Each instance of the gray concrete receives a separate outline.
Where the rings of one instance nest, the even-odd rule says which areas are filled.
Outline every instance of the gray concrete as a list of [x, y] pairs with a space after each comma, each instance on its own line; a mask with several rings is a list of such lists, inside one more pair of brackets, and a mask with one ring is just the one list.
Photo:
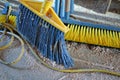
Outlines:
[[[30, 50], [26, 45], [25, 47], [25, 51], [24, 55], [20, 61], [17, 64], [10, 66], [5, 65], [0, 63], [0, 80], [120, 80], [120, 77], [118, 77], [101, 73], [63, 73], [54, 71], [47, 68], [38, 61], [32, 54]], [[108, 70], [120, 72], [120, 51], [116, 49], [106, 48], [101, 47], [82, 44], [79, 43], [67, 42], [67, 46], [68, 50], [70, 53], [75, 62], [75, 64], [74, 68], [79, 69], [93, 68], [102, 69], [106, 69]], [[11, 61], [16, 58], [19, 54], [21, 48], [20, 44], [18, 40], [15, 40], [13, 44], [8, 48], [4, 50], [0, 51], [0, 57], [5, 60], [7, 61]], [[55, 62], [50, 62], [49, 60], [45, 59], [44, 59], [48, 64], [49, 62], [51, 66], [53, 66], [62, 67], [53, 63]], [[0, 42], [0, 47], [2, 44], [6, 44], [8, 42], [5, 42], [6, 40], [9, 41], [9, 37], [5, 37], [5, 40], [2, 42]]]

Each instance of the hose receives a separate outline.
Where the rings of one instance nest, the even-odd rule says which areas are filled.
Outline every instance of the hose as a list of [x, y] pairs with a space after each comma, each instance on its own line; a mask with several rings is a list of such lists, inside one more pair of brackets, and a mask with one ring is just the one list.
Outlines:
[[[7, 62], [2, 60], [1, 58], [0, 61], [0, 62], [4, 64], [9, 65], [15, 64], [20, 61], [24, 53], [24, 43], [22, 39], [17, 35], [13, 33], [12, 29], [8, 26], [3, 25], [5, 26], [4, 27], [8, 29], [9, 31], [10, 29], [10, 32], [6, 32], [6, 34], [12, 35], [11, 41], [6, 45], [1, 47], [0, 46], [0, 50], [4, 50], [5, 49], [11, 45], [12, 45], [13, 41], [14, 41], [14, 37], [16, 37], [21, 43], [22, 48], [20, 54], [16, 59], [11, 62]], [[0, 31], [0, 33], [4, 33], [4, 31]]]
[[[3, 50], [7, 48], [12, 44], [14, 40], [14, 36], [12, 36], [10, 42], [5, 45], [0, 47], [0, 50]], [[11, 33], [13, 33], [12, 29], [6, 26], [3, 27], [7, 28]], [[4, 36], [5, 31], [3, 34]]]
[[[41, 63], [42, 64], [48, 68], [52, 70], [59, 71], [57, 72], [70, 73], [87, 73], [85, 72], [90, 73], [96, 72], [108, 74], [120, 77], [120, 73], [110, 71], [106, 70], [92, 69], [59, 69], [51, 66], [46, 63], [38, 56], [29, 43], [25, 40], [24, 39], [22, 40], [23, 39], [18, 39], [21, 41], [22, 45], [23, 45], [23, 40], [24, 40], [24, 41], [32, 52], [32, 53]], [[8, 26], [11, 28], [12, 26], [10, 24], [6, 23], [2, 24]], [[14, 28], [13, 30], [15, 31], [20, 35]], [[16, 35], [14, 33], [10, 33], [13, 35], [13, 34]], [[20, 56], [19, 60], [21, 58]], [[16, 37], [16, 36], [15, 35], [15, 37]], [[22, 47], [23, 47], [23, 46], [22, 46]]]
[[32, 52], [35, 57], [45, 66], [50, 69], [60, 72], [69, 73], [84, 73], [88, 72], [91, 73], [95, 72], [104, 73], [116, 76], [120, 77], [120, 73], [109, 71], [105, 70], [93, 69], [73, 69], [75, 70], [71, 69], [65, 69], [61, 70], [63, 69], [57, 69], [59, 68], [52, 67], [45, 63], [35, 52], [32, 48], [30, 44], [26, 41], [25, 42], [28, 46]]
[[[20, 61], [24, 53], [24, 43], [22, 39], [20, 37], [13, 33], [9, 32], [7, 32], [7, 34], [12, 35], [12, 36], [17, 38], [21, 43], [22, 48], [19, 56], [18, 55], [18, 59], [17, 57], [14, 61], [10, 62], [6, 62], [1, 59], [0, 60], [1, 63], [6, 64], [10, 64], [8, 65], [15, 64]], [[4, 31], [0, 31], [2, 33], [4, 33]]]

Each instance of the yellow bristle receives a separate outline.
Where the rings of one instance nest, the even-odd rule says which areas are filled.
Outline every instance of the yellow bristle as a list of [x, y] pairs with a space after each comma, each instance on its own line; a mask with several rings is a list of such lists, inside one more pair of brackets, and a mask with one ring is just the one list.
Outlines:
[[[70, 37], [71, 41], [74, 37], [74, 25], [71, 25], [71, 34], [70, 32], [71, 39]], [[73, 33], [73, 34], [72, 35], [72, 33]]]
[[114, 42], [115, 40], [116, 42], [115, 32], [113, 32], [113, 42], [111, 42], [115, 44], [112, 45], [115, 46], [117, 44], [115, 43]]
[[75, 39], [74, 35], [76, 32], [75, 33], [75, 28], [76, 28], [74, 24], [72, 27], [73, 34], [72, 35], [71, 33], [72, 37], [71, 39]]
[[92, 28], [90, 28], [89, 31], [89, 38], [88, 43], [89, 41], [91, 45], [92, 42], [91, 38], [92, 32]]
[[83, 34], [82, 42], [84, 38], [85, 42], [86, 40], [85, 39], [86, 27], [83, 27], [83, 33], [82, 36]]
[[82, 35], [82, 33], [83, 27], [80, 27], [80, 31], [79, 40], [81, 43], [82, 39], [81, 41]]
[[92, 43], [96, 43], [95, 38], [94, 40], [95, 36], [94, 38], [95, 34], [94, 36], [95, 32], [94, 28], [92, 28], [92, 36], [91, 37]]
[[[119, 39], [118, 35], [119, 36], [118, 33], [119, 32], [116, 32], [117, 40], [118, 41], [119, 41]], [[117, 46], [120, 46], [119, 42], [118, 43], [117, 41]]]
[[[80, 36], [80, 26], [78, 26], [77, 33], [78, 33], [77, 37], [78, 35], [77, 39], [78, 43], [80, 39], [79, 34]], [[76, 24], [76, 26], [77, 26], [77, 25]]]
[[98, 43], [98, 31], [99, 30], [95, 29], [95, 39], [97, 45]]
[[85, 39], [86, 37], [86, 42], [88, 42], [89, 38], [89, 28], [86, 28], [86, 34]]
[[110, 31], [107, 30], [107, 34], [108, 44], [109, 47], [111, 44], [111, 42]]
[[101, 39], [100, 34], [100, 30], [99, 28], [97, 32], [99, 33], [97, 33], [98, 43], [99, 44]]
[[74, 40], [79, 41], [79, 30], [77, 26], [75, 25], [74, 35], [75, 34], [77, 35], [75, 36], [74, 36]]
[[115, 45], [114, 41], [115, 41], [114, 37], [115, 38], [114, 30], [112, 33], [112, 45], [114, 46]]
[[6, 21], [6, 15], [0, 15], [0, 23], [2, 23]]
[[83, 37], [83, 33], [84, 35], [83, 30], [84, 30], [83, 25], [80, 30], [80, 40], [82, 43], [83, 39], [82, 41]]
[[118, 39], [119, 43], [118, 41], [119, 44], [119, 48], [120, 46], [120, 31], [118, 34]]
[[[7, 23], [9, 23], [15, 27], [16, 25], [16, 16], [14, 16], [10, 15], [8, 19], [9, 19], [9, 22]], [[6, 21], [6, 15], [0, 15], [0, 23], [5, 23]]]
[[104, 37], [102, 38], [106, 40], [102, 40], [105, 42], [102, 44], [107, 45], [108, 39], [106, 38], [107, 36], [106, 30], [104, 30], [104, 36], [103, 34]]
[[112, 45], [112, 31], [110, 31], [110, 39], [109, 37], [110, 41], [110, 45]]
[[117, 37], [116, 32], [113, 32], [113, 40], [116, 42], [112, 45], [117, 46], [118, 46]]
[[[87, 43], [91, 44], [104, 46], [111, 47], [120, 48], [120, 32], [109, 30], [94, 28], [93, 28], [86, 26], [81, 26], [77, 25], [79, 26], [74, 25], [76, 26], [71, 25], [71, 27], [69, 24], [70, 30], [66, 35], [65, 33], [65, 39], [68, 40], [79, 42]], [[70, 35], [68, 35], [69, 32]]]
[[118, 43], [119, 37], [118, 39], [118, 34], [119, 33], [115, 32], [116, 38], [116, 43], [118, 47], [119, 45], [119, 41]]
[[16, 25], [16, 17], [11, 15], [9, 17], [9, 23], [14, 26]]
[[74, 37], [74, 32], [75, 34], [74, 29], [74, 25], [69, 25], [67, 26], [71, 29], [65, 34], [65, 39], [72, 40]]
[[104, 30], [102, 28], [101, 33], [101, 37], [100, 35], [101, 39], [101, 44], [105, 45], [103, 44], [105, 43], [103, 39], [104, 39]]

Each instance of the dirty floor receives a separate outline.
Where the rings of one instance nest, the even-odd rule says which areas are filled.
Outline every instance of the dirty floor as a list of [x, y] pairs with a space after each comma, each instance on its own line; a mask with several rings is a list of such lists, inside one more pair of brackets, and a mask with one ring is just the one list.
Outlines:
[[[120, 80], [120, 77], [118, 77], [101, 73], [65, 73], [57, 72], [47, 68], [36, 59], [32, 54], [30, 50], [26, 44], [25, 47], [25, 52], [21, 60], [16, 64], [9, 66], [5, 65], [0, 63], [0, 80]], [[68, 50], [70, 53], [75, 62], [75, 64], [74, 68], [81, 69], [91, 68], [104, 69], [113, 71], [120, 72], [120, 50], [116, 49], [102, 47], [85, 44], [78, 43], [72, 42], [66, 42]], [[20, 42], [16, 39], [15, 39], [12, 45], [8, 48], [4, 50], [0, 51], [0, 57], [4, 60], [8, 61], [12, 61], [14, 59], [19, 55], [21, 48]], [[55, 62], [50, 62], [49, 60], [45, 59], [43, 60], [45, 61], [50, 64], [50, 65], [55, 67], [55, 66], [63, 68], [64, 67], [55, 64]], [[4, 38], [5, 39], [0, 45], [7, 44], [7, 43], [10, 39], [9, 35]]]

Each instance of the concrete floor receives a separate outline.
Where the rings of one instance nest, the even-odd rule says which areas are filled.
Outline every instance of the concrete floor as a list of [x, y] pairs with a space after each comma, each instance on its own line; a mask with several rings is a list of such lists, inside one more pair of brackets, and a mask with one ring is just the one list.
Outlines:
[[[65, 73], [57, 72], [47, 68], [38, 61], [32, 54], [29, 48], [25, 45], [25, 51], [24, 55], [21, 60], [17, 64], [10, 66], [5, 65], [0, 63], [0, 80], [120, 80], [120, 77], [118, 77], [101, 73]], [[83, 44], [71, 42], [67, 42], [67, 46], [68, 50], [73, 58], [75, 62], [75, 64], [74, 68], [78, 68], [82, 69], [91, 68], [103, 69], [120, 72], [120, 50], [115, 49], [107, 48], [96, 46], [94, 46]], [[2, 51], [0, 51], [0, 57], [5, 60], [8, 61], [8, 60], [12, 61], [14, 59], [18, 56], [21, 48], [20, 44], [18, 40], [14, 40], [13, 44], [8, 48]], [[9, 41], [9, 37], [6, 37], [4, 41], [4, 42], [0, 43], [0, 45], [2, 45], [7, 43], [6, 40]], [[54, 62], [48, 62], [53, 66], [55, 66]], [[57, 66], [59, 66], [58, 64]]]

